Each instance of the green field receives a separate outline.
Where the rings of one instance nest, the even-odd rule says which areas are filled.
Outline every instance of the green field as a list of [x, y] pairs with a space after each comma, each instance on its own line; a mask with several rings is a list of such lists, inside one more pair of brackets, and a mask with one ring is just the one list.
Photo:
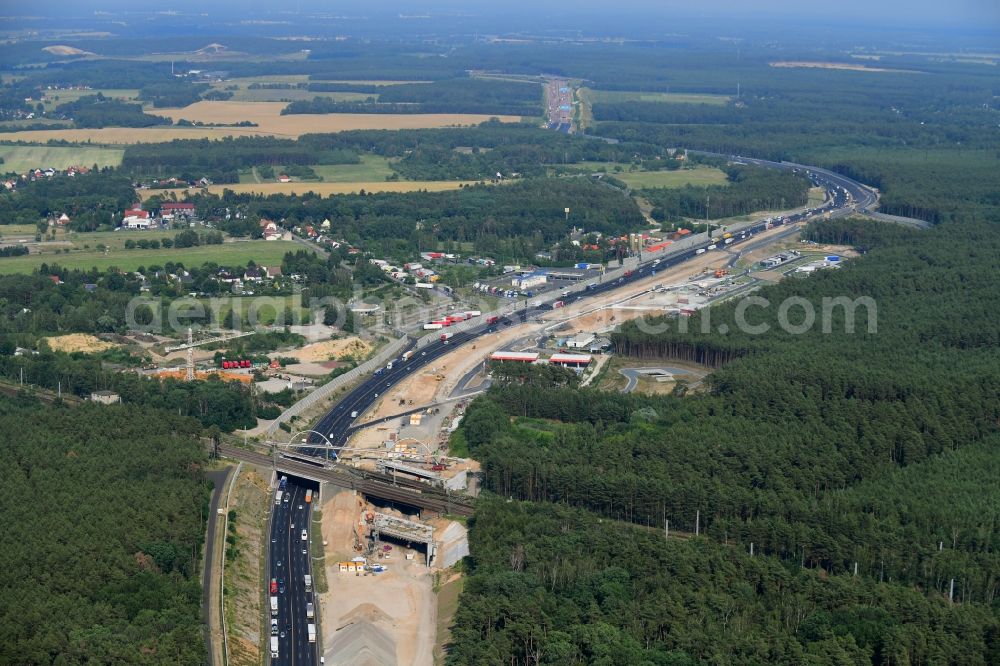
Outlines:
[[312, 165], [313, 170], [326, 182], [342, 183], [383, 181], [394, 173], [386, 158], [374, 155], [361, 155], [361, 163], [348, 165]]
[[[646, 171], [640, 170], [630, 171], [631, 165], [602, 162], [582, 162], [571, 165], [565, 165], [577, 170], [591, 172], [604, 172], [609, 176], [624, 182], [632, 189], [682, 187], [686, 185], [702, 186], [727, 184], [726, 174], [718, 168], [701, 166], [673, 171], [660, 170], [656, 171]], [[618, 167], [622, 168], [620, 172], [615, 170]]]
[[76, 101], [82, 97], [94, 95], [100, 93], [106, 97], [125, 100], [135, 100], [140, 92], [136, 89], [98, 89], [76, 90], [64, 89], [66, 90], [51, 90], [46, 92], [46, 99], [45, 106], [47, 111], [62, 104]]
[[283, 76], [246, 77], [228, 80], [212, 85], [215, 90], [232, 93], [231, 102], [270, 102], [311, 100], [315, 97], [325, 97], [339, 102], [346, 101], [363, 101], [371, 97], [379, 97], [373, 94], [350, 92], [316, 92], [303, 89], [269, 89], [265, 88], [249, 89], [252, 84], [289, 84], [294, 85], [311, 82], [306, 75], [291, 75]]
[[22, 146], [0, 145], [0, 158], [4, 159], [0, 167], [0, 172], [24, 173], [30, 169], [51, 167], [57, 169], [63, 169], [73, 166], [82, 166], [91, 167], [95, 164], [99, 167], [116, 167], [120, 165], [125, 150], [120, 149], [85, 146]]
[[[71, 253], [91, 251], [96, 251], [98, 245], [102, 245], [112, 252], [124, 249], [125, 240], [160, 240], [164, 238], [172, 238], [185, 229], [174, 229], [162, 230], [158, 229], [149, 231], [131, 231], [127, 230], [102, 232], [57, 232], [56, 240], [71, 243]], [[39, 256], [52, 256], [65, 253], [57, 253], [53, 250], [43, 250]], [[198, 229], [199, 232], [205, 229]]]
[[110, 250], [106, 252], [95, 250], [75, 251], [68, 254], [42, 253], [19, 257], [0, 258], [0, 274], [29, 273], [43, 263], [56, 264], [65, 268], [82, 269], [116, 267], [123, 270], [134, 270], [140, 266], [162, 265], [168, 262], [180, 263], [193, 267], [208, 262], [231, 266], [244, 265], [250, 260], [263, 265], [279, 265], [286, 252], [303, 249], [303, 246], [291, 241], [246, 241], [190, 248], [147, 250]]
[[28, 235], [30, 236], [34, 236], [37, 230], [36, 225], [30, 224], [11, 224], [7, 225], [0, 225], [0, 238], [5, 238], [15, 236], [19, 237]]
[[675, 103], [722, 105], [730, 100], [730, 96], [713, 94], [677, 93], [630, 91], [607, 91], [585, 88], [580, 90], [590, 103], [608, 102], [612, 103], [632, 101]]

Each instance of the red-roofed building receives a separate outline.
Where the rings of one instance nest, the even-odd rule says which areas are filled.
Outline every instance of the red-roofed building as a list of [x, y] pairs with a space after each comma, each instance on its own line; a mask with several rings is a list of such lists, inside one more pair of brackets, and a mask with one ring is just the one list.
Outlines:
[[592, 357], [590, 355], [574, 354], [554, 354], [549, 360], [549, 364], [554, 364], [573, 367], [580, 367], [588, 365], [591, 361]]
[[123, 221], [123, 226], [129, 229], [147, 229], [151, 226], [151, 222], [149, 212], [138, 208], [135, 208], [125, 211]]
[[179, 202], [166, 202], [161, 205], [161, 214], [166, 219], [173, 219], [178, 216], [189, 217], [193, 216], [195, 212], [195, 206], [193, 203]]

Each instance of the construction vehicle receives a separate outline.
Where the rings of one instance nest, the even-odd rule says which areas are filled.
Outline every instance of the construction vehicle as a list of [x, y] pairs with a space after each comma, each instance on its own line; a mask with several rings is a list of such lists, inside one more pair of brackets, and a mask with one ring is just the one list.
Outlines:
[[729, 272], [725, 269], [720, 269], [722, 268], [715, 270], [714, 275], [715, 278], [721, 278], [727, 275], [728, 273]]

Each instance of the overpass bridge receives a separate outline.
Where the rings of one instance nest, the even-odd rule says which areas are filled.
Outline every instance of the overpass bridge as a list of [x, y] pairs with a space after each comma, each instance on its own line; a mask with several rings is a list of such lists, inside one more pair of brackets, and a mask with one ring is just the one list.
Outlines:
[[368, 471], [356, 470], [323, 459], [300, 455], [270, 455], [244, 448], [222, 445], [218, 448], [220, 455], [252, 464], [273, 468], [278, 473], [284, 473], [321, 483], [326, 483], [348, 490], [355, 490], [366, 497], [438, 513], [468, 516], [472, 515], [474, 506], [473, 499], [465, 495], [450, 493], [447, 489], [435, 488], [422, 482], [406, 479], [393, 479], [391, 475]]

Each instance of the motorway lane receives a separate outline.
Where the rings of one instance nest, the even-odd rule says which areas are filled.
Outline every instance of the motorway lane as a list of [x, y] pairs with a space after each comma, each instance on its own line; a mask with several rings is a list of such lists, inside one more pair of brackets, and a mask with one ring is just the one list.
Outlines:
[[312, 594], [305, 592], [304, 575], [311, 573], [308, 543], [301, 540], [301, 529], [309, 529], [311, 504], [305, 504], [305, 488], [289, 481], [283, 495], [289, 499], [274, 507], [271, 522], [271, 538], [268, 585], [271, 578], [276, 578], [284, 588], [284, 592], [278, 591], [279, 656], [270, 660], [275, 665], [303, 666], [317, 663], [316, 646], [308, 641], [306, 604], [312, 600]]

